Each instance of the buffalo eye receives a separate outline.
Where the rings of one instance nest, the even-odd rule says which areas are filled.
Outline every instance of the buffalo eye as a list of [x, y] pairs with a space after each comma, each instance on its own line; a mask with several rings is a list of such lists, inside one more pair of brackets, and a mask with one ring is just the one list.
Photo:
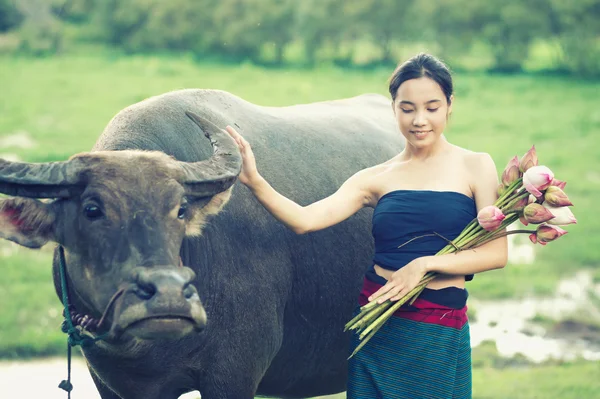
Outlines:
[[94, 220], [99, 218], [103, 216], [103, 213], [99, 206], [89, 204], [91, 205], [86, 205], [84, 208], [84, 216], [90, 220]]
[[179, 218], [177, 219], [184, 219], [186, 215], [187, 211], [187, 207], [186, 205], [182, 205], [179, 209], [177, 217]]

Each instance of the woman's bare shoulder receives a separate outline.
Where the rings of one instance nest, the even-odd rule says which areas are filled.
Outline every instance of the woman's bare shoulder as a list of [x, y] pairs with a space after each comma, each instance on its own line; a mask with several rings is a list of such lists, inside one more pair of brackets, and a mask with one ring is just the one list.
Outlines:
[[478, 152], [454, 145], [454, 152], [457, 157], [461, 159], [464, 165], [470, 170], [481, 167], [489, 167], [490, 165], [494, 165], [492, 158], [489, 153], [483, 152]]

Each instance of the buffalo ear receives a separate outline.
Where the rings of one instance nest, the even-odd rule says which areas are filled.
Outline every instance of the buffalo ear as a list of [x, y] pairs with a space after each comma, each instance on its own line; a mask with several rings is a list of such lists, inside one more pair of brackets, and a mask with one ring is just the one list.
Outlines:
[[186, 236], [201, 236], [203, 228], [207, 224], [210, 217], [218, 214], [228, 202], [231, 196], [233, 187], [230, 188], [211, 197], [190, 198], [191, 206], [191, 216], [186, 224]]
[[49, 204], [36, 199], [18, 197], [13, 198], [0, 199], [0, 237], [9, 240], [26, 247], [33, 248], [39, 248], [54, 238], [54, 227], [55, 215]]

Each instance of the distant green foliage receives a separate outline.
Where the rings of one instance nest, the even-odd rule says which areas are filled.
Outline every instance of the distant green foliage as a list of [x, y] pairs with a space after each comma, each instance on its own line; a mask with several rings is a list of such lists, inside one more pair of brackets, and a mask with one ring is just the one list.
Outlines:
[[423, 45], [446, 60], [470, 57], [470, 63], [499, 72], [516, 72], [525, 68], [535, 43], [546, 42], [554, 51], [546, 68], [592, 77], [600, 75], [600, 0], [489, 0], [483, 1], [461, 0], [441, 0], [434, 2], [405, 0], [54, 0], [0, 0], [0, 32], [25, 26], [18, 31], [22, 51], [37, 54], [47, 54], [61, 51], [67, 42], [97, 41], [117, 47], [129, 53], [170, 52], [193, 52], [198, 59], [215, 59], [280, 65], [287, 63], [315, 65], [323, 62], [351, 66], [391, 65], [406, 57], [412, 47]]
[[565, 68], [576, 72], [584, 76], [600, 76], [600, 0], [582, 0], [574, 1], [552, 0], [554, 13], [553, 18], [555, 22], [555, 32], [563, 50], [562, 64]]
[[22, 19], [22, 16], [19, 12], [14, 0], [0, 0], [0, 32], [5, 32], [15, 28], [19, 25]]
[[524, 62], [528, 56], [530, 44], [537, 37], [547, 36], [546, 15], [538, 10], [546, 0], [531, 0], [527, 1], [517, 0], [487, 0], [482, 2], [476, 2], [479, 6], [471, 17], [478, 24], [482, 39], [490, 45], [494, 59], [494, 69], [503, 72], [517, 72], [521, 70]]

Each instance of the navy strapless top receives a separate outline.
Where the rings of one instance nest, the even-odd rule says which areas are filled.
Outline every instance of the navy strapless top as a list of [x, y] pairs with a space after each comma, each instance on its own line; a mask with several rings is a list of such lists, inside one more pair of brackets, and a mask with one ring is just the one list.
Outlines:
[[[447, 241], [433, 233], [437, 233], [449, 240], [454, 240], [477, 215], [475, 201], [471, 198], [462, 193], [449, 191], [411, 190], [396, 190], [383, 195], [375, 208], [372, 219], [372, 233], [374, 238], [375, 250], [373, 262], [366, 275], [367, 279], [380, 284], [385, 284], [386, 280], [375, 273], [374, 266], [376, 264], [386, 269], [395, 270], [399, 269], [418, 257], [433, 255], [447, 245]], [[466, 281], [472, 280], [473, 275], [465, 276]], [[404, 245], [401, 245], [416, 237], [423, 236]]]

